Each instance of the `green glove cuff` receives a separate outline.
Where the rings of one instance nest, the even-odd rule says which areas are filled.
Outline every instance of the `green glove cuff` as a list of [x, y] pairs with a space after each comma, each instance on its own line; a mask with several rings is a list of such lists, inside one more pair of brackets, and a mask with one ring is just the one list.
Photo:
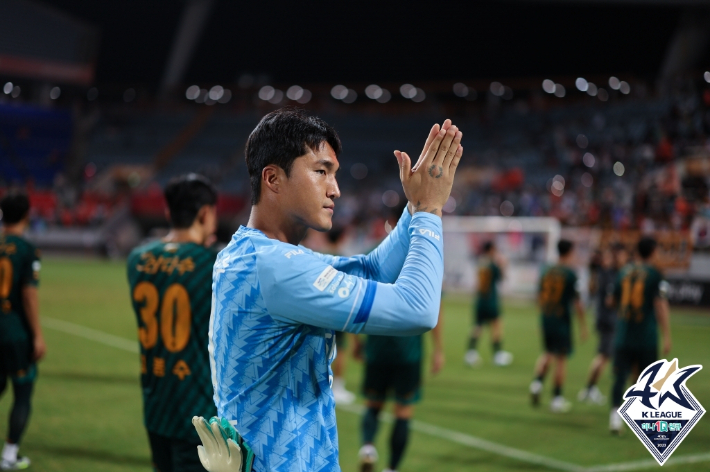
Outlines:
[[209, 420], [209, 424], [217, 423], [220, 427], [220, 432], [222, 433], [225, 440], [230, 439], [236, 443], [241, 448], [242, 462], [242, 472], [252, 472], [253, 462], [254, 464], [255, 454], [251, 448], [243, 439], [229, 421], [223, 418], [213, 417]]

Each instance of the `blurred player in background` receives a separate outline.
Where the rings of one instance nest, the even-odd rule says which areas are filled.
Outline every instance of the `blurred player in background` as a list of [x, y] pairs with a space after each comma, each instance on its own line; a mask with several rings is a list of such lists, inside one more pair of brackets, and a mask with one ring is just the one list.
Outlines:
[[613, 300], [614, 286], [620, 270], [626, 265], [628, 258], [625, 248], [620, 245], [613, 248], [606, 248], [600, 253], [599, 264], [594, 279], [594, 290], [589, 291], [594, 297], [596, 317], [595, 327], [599, 337], [599, 343], [596, 356], [591, 363], [587, 386], [578, 394], [578, 400], [600, 405], [604, 404], [606, 398], [600, 391], [597, 386], [598, 381], [606, 366], [612, 357], [614, 345], [614, 330], [616, 323], [617, 312]]
[[573, 306], [578, 318], [582, 340], [586, 340], [587, 334], [585, 312], [580, 299], [577, 277], [573, 268], [574, 258], [573, 245], [571, 241], [562, 239], [558, 243], [559, 262], [543, 272], [540, 283], [538, 300], [542, 313], [541, 317], [544, 351], [536, 363], [534, 379], [530, 386], [533, 406], [539, 405], [544, 379], [551, 363], [555, 363], [553, 399], [550, 405], [550, 410], [557, 413], [568, 412], [571, 406], [563, 396], [562, 392], [566, 374], [566, 359], [572, 352], [572, 325], [571, 314]]
[[166, 216], [171, 225], [171, 231], [164, 239], [136, 248], [128, 258], [128, 277], [133, 305], [137, 317], [141, 356], [141, 377], [144, 405], [144, 421], [148, 433], [154, 467], [159, 472], [203, 471], [196, 449], [200, 441], [191, 421], [193, 416], [213, 417], [217, 412], [214, 404], [207, 346], [211, 299], [212, 271], [217, 252], [205, 246], [212, 242], [217, 224], [216, 209], [217, 193], [213, 185], [204, 177], [193, 173], [170, 181], [164, 191], [167, 204]]
[[[366, 399], [366, 410], [362, 419], [362, 446], [359, 453], [361, 472], [372, 472], [378, 457], [374, 442], [379, 424], [379, 415], [388, 396], [392, 394], [395, 400], [394, 409], [395, 420], [390, 439], [390, 448], [389, 465], [385, 472], [396, 472], [407, 445], [409, 433], [409, 423], [414, 411], [414, 404], [421, 400], [421, 373], [423, 366], [423, 336], [385, 336], [369, 335], [366, 340], [364, 347], [366, 365], [363, 384], [363, 393]], [[443, 308], [440, 308], [439, 322], [435, 328], [431, 330], [433, 345], [431, 372], [436, 375], [443, 367], [445, 360], [441, 335]], [[356, 349], [356, 353], [362, 353], [363, 347], [358, 338]]]
[[503, 258], [499, 256], [493, 242], [489, 241], [483, 245], [481, 257], [478, 262], [478, 298], [476, 306], [474, 325], [471, 332], [468, 345], [468, 350], [465, 355], [465, 362], [471, 366], [477, 365], [481, 360], [477, 348], [478, 340], [482, 332], [483, 325], [487, 324], [491, 326], [491, 331], [494, 357], [493, 361], [495, 365], [502, 366], [509, 365], [512, 361], [513, 357], [511, 353], [502, 350], [502, 322], [500, 318], [500, 308], [497, 284], [503, 278], [506, 262]]
[[667, 298], [668, 284], [664, 279], [660, 271], [655, 267], [653, 259], [657, 244], [653, 238], [645, 237], [638, 242], [637, 249], [641, 262], [624, 267], [617, 279], [614, 290], [614, 300], [619, 309], [616, 328], [614, 363], [614, 381], [612, 389], [612, 407], [609, 426], [612, 433], [619, 433], [623, 421], [617, 410], [623, 402], [623, 396], [628, 378], [631, 374], [638, 375], [649, 365], [658, 360], [658, 330], [660, 326], [662, 341], [662, 352], [664, 356], [670, 352], [672, 345], [670, 328], [669, 307]]
[[[347, 351], [349, 334], [342, 331], [335, 331], [334, 335], [336, 344], [337, 354], [332, 364], [333, 376], [334, 374], [332, 389], [336, 404], [351, 404], [355, 401], [356, 395], [345, 388], [345, 371], [348, 355]], [[340, 255], [340, 245], [346, 231], [341, 227], [335, 227], [326, 233], [326, 237], [328, 242], [328, 248], [325, 252], [332, 255]]]
[[0, 202], [2, 229], [0, 236], [0, 396], [4, 392], [10, 379], [13, 386], [14, 400], [9, 419], [9, 429], [0, 462], [0, 470], [26, 469], [30, 463], [29, 459], [18, 455], [20, 439], [28, 423], [31, 407], [31, 398], [37, 374], [36, 362], [45, 355], [46, 347], [39, 320], [38, 290], [40, 265], [39, 251], [22, 236], [29, 225], [30, 201], [24, 193], [9, 193]]

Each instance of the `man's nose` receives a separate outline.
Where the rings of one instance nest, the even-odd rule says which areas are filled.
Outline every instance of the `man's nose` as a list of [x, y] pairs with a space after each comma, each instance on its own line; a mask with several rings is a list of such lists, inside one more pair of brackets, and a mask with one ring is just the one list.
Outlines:
[[340, 197], [341, 193], [339, 187], [335, 178], [333, 178], [329, 186], [327, 196], [330, 198], [335, 199]]

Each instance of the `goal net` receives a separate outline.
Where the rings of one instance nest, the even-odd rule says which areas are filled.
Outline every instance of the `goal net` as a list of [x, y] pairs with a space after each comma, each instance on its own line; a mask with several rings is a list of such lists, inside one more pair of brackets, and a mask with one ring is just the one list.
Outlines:
[[473, 293], [477, 288], [478, 283], [476, 266], [477, 260], [484, 244], [489, 241], [494, 243], [499, 254], [508, 261], [504, 279], [500, 286], [501, 293], [509, 295], [531, 296], [536, 292], [541, 268], [546, 264], [552, 263], [557, 260], [556, 244], [560, 238], [561, 228], [558, 219], [547, 217], [468, 217], [446, 216], [443, 221], [445, 247], [444, 260], [445, 266], [444, 291], [456, 293]]

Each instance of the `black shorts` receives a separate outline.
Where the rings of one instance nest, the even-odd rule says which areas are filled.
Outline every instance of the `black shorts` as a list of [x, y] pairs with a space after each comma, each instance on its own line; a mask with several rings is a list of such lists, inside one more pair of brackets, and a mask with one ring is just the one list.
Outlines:
[[613, 328], [611, 329], [598, 329], [599, 341], [597, 352], [607, 358], [611, 358], [613, 354], [614, 350], [614, 332]]
[[489, 323], [499, 318], [500, 314], [499, 310], [495, 309], [489, 309], [477, 308], [475, 314], [475, 324], [479, 326], [485, 324]]
[[156, 472], [204, 472], [205, 470], [200, 461], [197, 450], [197, 446], [201, 445], [201, 441], [194, 442], [170, 438], [148, 432], [153, 465]]
[[658, 349], [656, 345], [637, 347], [632, 347], [621, 345], [616, 345], [614, 353], [614, 371], [616, 375], [620, 375], [626, 378], [632, 373], [638, 375], [647, 367], [658, 360]]
[[393, 393], [396, 402], [403, 405], [413, 404], [421, 400], [421, 376], [422, 362], [402, 364], [381, 364], [367, 363], [363, 387], [363, 394], [368, 400], [380, 402], [386, 401], [389, 395]]
[[572, 341], [571, 332], [558, 329], [554, 330], [550, 329], [543, 329], [543, 340], [545, 352], [558, 355], [562, 355], [569, 356], [572, 352]]
[[17, 382], [30, 382], [35, 380], [37, 370], [36, 366], [32, 359], [32, 354], [33, 350], [32, 345], [29, 341], [19, 341], [0, 344], [0, 376], [6, 377], [10, 377]]
[[335, 339], [335, 343], [338, 349], [345, 349], [347, 346], [347, 333], [342, 331], [335, 331], [334, 333]]

